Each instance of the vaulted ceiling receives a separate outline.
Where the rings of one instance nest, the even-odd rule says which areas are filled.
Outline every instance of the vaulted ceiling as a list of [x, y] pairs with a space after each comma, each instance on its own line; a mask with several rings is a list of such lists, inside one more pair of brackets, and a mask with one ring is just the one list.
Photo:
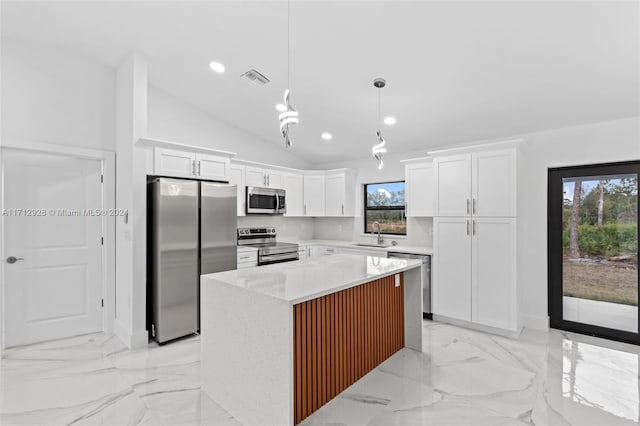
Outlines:
[[[291, 79], [292, 103], [301, 115], [301, 123], [292, 130], [295, 154], [314, 164], [369, 156], [377, 125], [377, 93], [371, 82], [376, 77], [384, 77], [388, 84], [382, 92], [382, 113], [398, 118], [396, 126], [383, 128], [391, 152], [412, 151], [561, 127], [640, 115], [640, 18], [638, 2], [537, 2], [512, 1], [508, 2], [291, 1]], [[114, 1], [58, 2], [2, 1], [2, 37], [45, 42], [81, 52], [114, 67], [133, 49], [148, 57], [150, 83], [273, 144], [274, 149], [285, 149], [278, 128], [276, 105], [287, 85], [287, 2], [203, 1], [118, 2]], [[272, 81], [263, 87], [239, 77], [250, 68], [256, 68]], [[214, 74], [207, 65], [213, 59], [227, 66], [224, 74]], [[333, 134], [333, 141], [323, 141], [319, 135], [326, 131]]]

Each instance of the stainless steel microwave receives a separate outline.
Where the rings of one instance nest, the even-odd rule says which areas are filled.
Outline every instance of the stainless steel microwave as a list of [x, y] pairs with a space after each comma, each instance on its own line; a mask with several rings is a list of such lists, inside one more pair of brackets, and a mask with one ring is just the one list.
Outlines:
[[283, 189], [266, 188], [258, 187], [246, 187], [246, 214], [282, 214], [286, 213], [286, 203], [285, 190]]

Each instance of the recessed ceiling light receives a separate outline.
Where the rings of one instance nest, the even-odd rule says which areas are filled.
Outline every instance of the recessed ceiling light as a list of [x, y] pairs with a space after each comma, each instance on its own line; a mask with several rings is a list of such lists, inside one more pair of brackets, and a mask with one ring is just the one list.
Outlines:
[[389, 116], [384, 118], [384, 123], [389, 126], [396, 124], [396, 118]]
[[287, 110], [287, 107], [283, 104], [277, 104], [276, 106], [276, 110], [280, 112], [283, 112]]
[[212, 70], [217, 73], [222, 73], [226, 70], [225, 69], [224, 65], [219, 62], [213, 61], [209, 63], [209, 65]]
[[328, 141], [332, 139], [332, 134], [327, 132], [325, 132], [321, 134], [322, 139]]

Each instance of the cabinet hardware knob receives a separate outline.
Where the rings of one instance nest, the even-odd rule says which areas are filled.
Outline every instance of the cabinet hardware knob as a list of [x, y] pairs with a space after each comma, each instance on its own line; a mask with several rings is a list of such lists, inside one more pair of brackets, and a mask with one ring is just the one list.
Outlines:
[[15, 262], [20, 261], [24, 260], [24, 258], [20, 258], [13, 256], [8, 256], [6, 260], [7, 263], [12, 264], [17, 263]]

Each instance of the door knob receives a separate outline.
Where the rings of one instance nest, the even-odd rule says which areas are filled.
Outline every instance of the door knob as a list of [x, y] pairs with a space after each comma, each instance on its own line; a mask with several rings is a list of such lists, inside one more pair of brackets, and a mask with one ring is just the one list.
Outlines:
[[13, 256], [10, 256], [6, 259], [7, 263], [12, 264], [16, 263], [17, 261], [21, 261], [25, 259], [23, 258], [17, 258]]

